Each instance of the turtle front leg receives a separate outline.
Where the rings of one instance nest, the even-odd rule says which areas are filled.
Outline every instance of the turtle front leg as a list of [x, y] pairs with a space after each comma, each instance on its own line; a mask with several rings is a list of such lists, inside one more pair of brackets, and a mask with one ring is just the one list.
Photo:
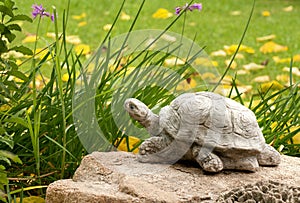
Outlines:
[[165, 139], [162, 137], [150, 137], [150, 138], [145, 140], [141, 145], [139, 148], [139, 154], [141, 155], [145, 155], [152, 154], [156, 153], [160, 151], [167, 146]]
[[141, 145], [139, 149], [138, 161], [142, 162], [155, 163], [160, 163], [173, 164], [184, 156], [190, 148], [190, 143], [186, 143], [181, 141], [173, 140], [171, 140], [166, 137], [162, 136], [163, 137], [152, 137], [144, 141]]
[[215, 154], [211, 152], [212, 151], [206, 148], [197, 145], [193, 147], [192, 152], [194, 158], [199, 164], [203, 169], [204, 171], [211, 172], [218, 172], [222, 170], [224, 166], [222, 160]]

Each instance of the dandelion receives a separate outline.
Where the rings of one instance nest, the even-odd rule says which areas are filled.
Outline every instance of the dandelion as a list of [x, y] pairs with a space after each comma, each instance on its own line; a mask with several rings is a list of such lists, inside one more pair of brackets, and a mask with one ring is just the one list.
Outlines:
[[175, 10], [175, 14], [178, 15], [179, 15], [181, 11], [186, 10], [191, 10], [189, 11], [197, 10], [201, 11], [202, 9], [202, 4], [200, 3], [195, 3], [191, 5], [187, 5], [189, 4], [187, 2], [186, 5], [182, 7], [176, 7]]
[[44, 9], [41, 3], [41, 5], [33, 4], [35, 5], [32, 5], [33, 10], [32, 13], [33, 18], [36, 18], [39, 14], [40, 16], [41, 17], [45, 17], [43, 16], [49, 17], [53, 22], [54, 20], [54, 14], [51, 15], [50, 13], [45, 11], [45, 7]]

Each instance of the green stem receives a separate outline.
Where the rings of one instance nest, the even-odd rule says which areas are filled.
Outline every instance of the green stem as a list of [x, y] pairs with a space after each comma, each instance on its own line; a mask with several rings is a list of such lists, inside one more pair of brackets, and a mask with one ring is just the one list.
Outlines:
[[[39, 28], [41, 20], [41, 16], [40, 15], [38, 22], [36, 33], [36, 38], [33, 51], [32, 66], [32, 84], [33, 82], [32, 89], [33, 109], [32, 108], [34, 118], [33, 119], [33, 130], [30, 131], [32, 135], [31, 138], [36, 165], [36, 170], [39, 184], [40, 182], [41, 184], [40, 175], [40, 165], [39, 146], [39, 136], [40, 122], [41, 110], [42, 109], [38, 108], [37, 101], [37, 97], [36, 78], [36, 63], [35, 58], [37, 46], [38, 36], [39, 32]], [[28, 125], [32, 125], [29, 116], [28, 118]]]
[[61, 165], [61, 180], [64, 176], [65, 167], [66, 151], [66, 142], [67, 144], [66, 135], [66, 114], [64, 101], [62, 76], [60, 64], [59, 53], [58, 55], [59, 49], [58, 50], [59, 42], [58, 28], [57, 21], [57, 14], [56, 9], [57, 8], [53, 7], [54, 18], [55, 30], [56, 41], [55, 50], [55, 68], [57, 76], [57, 82], [59, 93], [60, 100], [61, 104], [62, 118], [62, 126], [63, 130], [62, 145], [63, 147]]

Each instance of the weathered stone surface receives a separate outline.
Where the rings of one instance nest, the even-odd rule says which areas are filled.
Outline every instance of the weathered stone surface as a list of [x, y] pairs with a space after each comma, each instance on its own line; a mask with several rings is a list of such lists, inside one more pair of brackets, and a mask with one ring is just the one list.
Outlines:
[[122, 152], [94, 152], [83, 159], [81, 164], [75, 173], [73, 179], [61, 180], [50, 184], [47, 190], [46, 202], [51, 203], [71, 203], [76, 202], [80, 203], [109, 202], [117, 203], [122, 202], [164, 202], [168, 203], [181, 202], [215, 202], [219, 195], [227, 192], [234, 188], [241, 187], [250, 184], [254, 184], [260, 181], [274, 181], [291, 186], [300, 186], [300, 158], [296, 158], [285, 156], [281, 157], [282, 163], [276, 167], [260, 167], [258, 171], [254, 173], [231, 171], [226, 171], [216, 174], [208, 174], [202, 171], [196, 164], [188, 163], [179, 163], [172, 165], [141, 163], [136, 160], [136, 156], [130, 153]]

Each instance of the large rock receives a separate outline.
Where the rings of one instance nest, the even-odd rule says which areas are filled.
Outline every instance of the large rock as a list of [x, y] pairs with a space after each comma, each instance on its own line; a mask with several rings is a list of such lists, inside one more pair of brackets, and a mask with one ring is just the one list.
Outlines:
[[71, 203], [75, 202], [90, 203], [109, 202], [113, 203], [126, 202], [168, 202], [172, 203], [177, 202], [215, 202], [219, 195], [235, 188], [242, 187], [248, 184], [254, 184], [260, 181], [276, 181], [289, 187], [293, 187], [300, 186], [300, 158], [282, 156], [282, 163], [277, 167], [260, 167], [258, 171], [254, 173], [231, 171], [226, 171], [216, 174], [208, 174], [203, 172], [196, 164], [190, 163], [177, 163], [173, 165], [155, 164], [139, 163], [134, 154], [123, 152], [95, 152], [83, 158], [80, 166], [75, 173], [73, 179], [61, 180], [55, 182], [49, 185], [46, 196], [46, 202], [51, 203]]

